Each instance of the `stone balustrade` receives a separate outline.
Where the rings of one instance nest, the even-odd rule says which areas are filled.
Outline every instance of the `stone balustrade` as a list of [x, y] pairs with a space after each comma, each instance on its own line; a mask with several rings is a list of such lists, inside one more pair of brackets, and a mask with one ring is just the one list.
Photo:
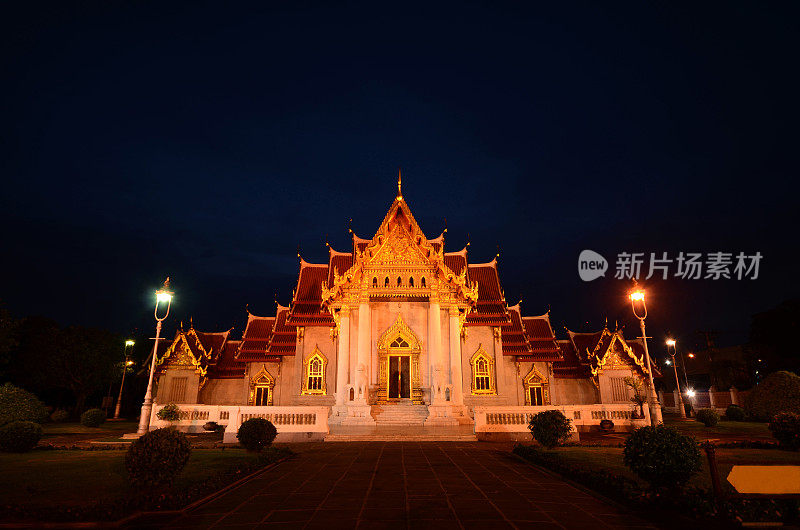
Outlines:
[[288, 406], [254, 406], [178, 404], [180, 419], [175, 422], [159, 421], [157, 414], [165, 405], [154, 405], [150, 426], [151, 430], [172, 425], [176, 426], [179, 430], [192, 433], [203, 431], [203, 425], [208, 422], [215, 422], [225, 427], [224, 443], [237, 443], [236, 434], [241, 423], [252, 418], [262, 418], [272, 422], [278, 432], [278, 441], [286, 441], [302, 439], [322, 439], [328, 432], [328, 407]]
[[648, 406], [644, 407], [645, 418], [633, 418], [636, 406], [620, 404], [595, 404], [593, 405], [561, 405], [539, 406], [481, 406], [475, 407], [475, 433], [482, 439], [530, 439], [528, 424], [532, 416], [540, 412], [548, 410], [559, 410], [572, 422], [573, 439], [577, 440], [579, 431], [587, 431], [593, 428], [599, 428], [600, 422], [606, 419], [612, 420], [615, 425], [615, 430], [629, 430], [650, 424]]

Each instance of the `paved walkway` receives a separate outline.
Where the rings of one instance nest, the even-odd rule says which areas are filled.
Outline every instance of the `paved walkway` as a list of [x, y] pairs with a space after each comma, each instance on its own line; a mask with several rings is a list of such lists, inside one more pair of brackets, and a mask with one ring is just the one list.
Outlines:
[[299, 455], [171, 523], [169, 527], [223, 528], [247, 526], [274, 529], [396, 528], [401, 529], [436, 528], [440, 530], [462, 528], [579, 528], [650, 527], [647, 523], [564, 482], [517, 460], [507, 452], [510, 447], [495, 444], [446, 442], [377, 442], [373, 443], [324, 443], [293, 446]]

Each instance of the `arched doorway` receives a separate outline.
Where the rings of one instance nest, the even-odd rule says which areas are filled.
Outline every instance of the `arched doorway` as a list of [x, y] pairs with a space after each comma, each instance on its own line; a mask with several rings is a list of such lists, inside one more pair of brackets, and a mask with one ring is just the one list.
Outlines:
[[379, 360], [379, 374], [378, 403], [389, 403], [409, 400], [414, 403], [422, 404], [422, 394], [420, 386], [419, 356], [421, 348], [419, 340], [413, 332], [405, 323], [399, 314], [394, 324], [381, 335], [377, 343]]

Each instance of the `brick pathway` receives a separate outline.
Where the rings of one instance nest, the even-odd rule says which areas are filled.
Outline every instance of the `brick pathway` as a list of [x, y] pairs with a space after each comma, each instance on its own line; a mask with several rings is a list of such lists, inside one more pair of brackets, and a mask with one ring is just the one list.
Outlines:
[[293, 447], [299, 454], [297, 458], [282, 463], [251, 481], [171, 523], [169, 527], [223, 528], [247, 526], [274, 529], [396, 528], [400, 529], [435, 528], [442, 530], [460, 528], [575, 528], [652, 527], [642, 520], [577, 489], [561, 480], [519, 461], [493, 444], [432, 442], [428, 443], [400, 442], [306, 444]]

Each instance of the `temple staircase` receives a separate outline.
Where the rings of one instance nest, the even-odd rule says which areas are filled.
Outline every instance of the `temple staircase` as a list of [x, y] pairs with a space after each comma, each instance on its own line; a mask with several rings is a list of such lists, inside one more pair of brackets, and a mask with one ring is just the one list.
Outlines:
[[387, 425], [423, 425], [428, 416], [428, 409], [426, 405], [420, 405], [414, 404], [409, 401], [380, 405], [372, 405], [371, 414], [378, 426]]

